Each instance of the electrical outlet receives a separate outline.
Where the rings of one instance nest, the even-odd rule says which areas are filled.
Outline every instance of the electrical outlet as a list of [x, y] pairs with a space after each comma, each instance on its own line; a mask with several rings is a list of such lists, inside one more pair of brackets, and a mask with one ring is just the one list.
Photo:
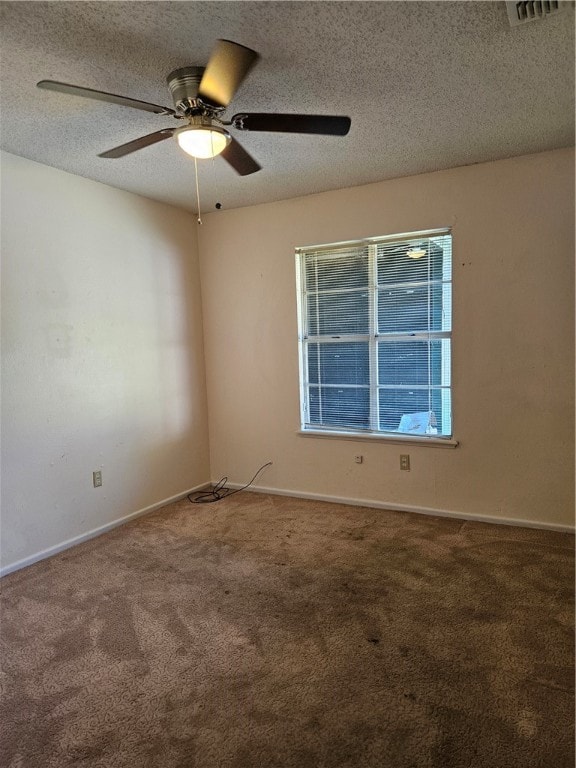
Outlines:
[[354, 457], [354, 461], [359, 464], [361, 464], [363, 461], [363, 456], [361, 455], [357, 455]]
[[93, 485], [96, 489], [96, 487], [101, 487], [102, 485], [102, 472], [100, 471], [94, 471], [93, 474]]
[[400, 469], [403, 470], [410, 471], [410, 455], [404, 454], [406, 455], [400, 455]]

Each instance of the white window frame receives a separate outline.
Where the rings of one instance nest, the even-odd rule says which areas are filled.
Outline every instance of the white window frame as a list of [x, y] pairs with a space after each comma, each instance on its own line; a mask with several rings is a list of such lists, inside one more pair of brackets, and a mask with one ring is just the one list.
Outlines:
[[[406, 442], [447, 447], [455, 447], [459, 443], [454, 437], [454, 415], [450, 407], [451, 435], [409, 435], [391, 431], [379, 430], [379, 390], [386, 387], [377, 381], [378, 345], [382, 340], [382, 334], [378, 335], [378, 283], [376, 273], [378, 244], [453, 234], [450, 228], [443, 228], [338, 243], [301, 247], [296, 248], [296, 271], [298, 327], [300, 399], [300, 435], [309, 437], [332, 438], [359, 440], [375, 440], [402, 443]], [[331, 251], [357, 247], [368, 247], [369, 283], [369, 326], [367, 334], [347, 335], [346, 342], [369, 342], [369, 371], [370, 409], [370, 430], [344, 429], [327, 425], [310, 426], [308, 367], [307, 353], [309, 343], [320, 343], [333, 341], [333, 337], [319, 335], [309, 339], [305, 337], [307, 307], [304, 298], [303, 282], [304, 276], [302, 267], [306, 253], [321, 250]], [[420, 339], [424, 341], [447, 339], [452, 339], [452, 328], [448, 330], [386, 334], [391, 340], [398, 341], [406, 340], [413, 341]], [[452, 355], [442, 354], [443, 371], [449, 374], [449, 388], [450, 398], [453, 391], [451, 364]], [[449, 264], [443, 263], [443, 290], [452, 290], [452, 271]], [[446, 432], [446, 424], [442, 424], [442, 432]], [[347, 385], [337, 385], [341, 388]]]

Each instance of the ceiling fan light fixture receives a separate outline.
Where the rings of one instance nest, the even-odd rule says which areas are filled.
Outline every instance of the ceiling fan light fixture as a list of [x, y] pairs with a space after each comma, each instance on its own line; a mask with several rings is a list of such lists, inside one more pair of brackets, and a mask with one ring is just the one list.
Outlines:
[[223, 126], [230, 126], [240, 131], [328, 135], [333, 136], [346, 136], [350, 130], [351, 120], [348, 116], [270, 113], [238, 113], [224, 123], [220, 118], [259, 56], [255, 51], [232, 41], [219, 39], [205, 67], [187, 66], [172, 71], [166, 78], [175, 109], [107, 92], [52, 80], [41, 80], [36, 84], [39, 88], [136, 109], [187, 121], [181, 128], [162, 128], [98, 154], [99, 158], [118, 159], [174, 136], [185, 153], [195, 158], [206, 159], [220, 155], [239, 176], [247, 176], [261, 170], [261, 166]]
[[420, 259], [426, 255], [426, 250], [422, 248], [412, 248], [407, 251], [407, 256], [412, 259]]
[[212, 125], [188, 125], [180, 128], [175, 131], [175, 135], [179, 145], [183, 151], [192, 156], [199, 159], [211, 158], [220, 154], [227, 146], [231, 140], [231, 136], [225, 129]]

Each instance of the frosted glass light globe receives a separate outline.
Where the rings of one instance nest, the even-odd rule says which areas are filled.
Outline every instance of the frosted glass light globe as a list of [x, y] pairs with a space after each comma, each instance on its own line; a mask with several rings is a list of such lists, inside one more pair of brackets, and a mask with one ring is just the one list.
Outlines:
[[190, 125], [178, 129], [175, 134], [180, 147], [188, 154], [194, 157], [201, 159], [215, 157], [223, 151], [231, 140], [230, 134], [223, 129], [215, 126]]

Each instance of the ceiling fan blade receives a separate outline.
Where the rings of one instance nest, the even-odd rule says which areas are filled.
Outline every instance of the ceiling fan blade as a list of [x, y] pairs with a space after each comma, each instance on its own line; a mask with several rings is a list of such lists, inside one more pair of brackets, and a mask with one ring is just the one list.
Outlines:
[[117, 104], [159, 114], [175, 114], [174, 110], [158, 105], [122, 96], [101, 91], [50, 80], [43, 80], [37, 83], [37, 87], [44, 89], [101, 101]]
[[222, 152], [220, 156], [227, 161], [238, 174], [242, 176], [246, 176], [258, 171], [262, 168], [243, 147], [233, 137], [229, 144]]
[[177, 128], [166, 128], [147, 135], [143, 136], [107, 151], [99, 154], [98, 156], [104, 158], [119, 158], [150, 145], [164, 140], [172, 136]]
[[233, 116], [231, 122], [237, 129], [247, 131], [261, 131], [332, 135], [343, 136], [348, 134], [351, 124], [351, 118], [343, 116], [261, 113], [244, 113]]
[[259, 57], [256, 52], [246, 47], [227, 40], [218, 40], [203, 74], [198, 91], [199, 98], [205, 103], [219, 107], [227, 107], [242, 82]]

